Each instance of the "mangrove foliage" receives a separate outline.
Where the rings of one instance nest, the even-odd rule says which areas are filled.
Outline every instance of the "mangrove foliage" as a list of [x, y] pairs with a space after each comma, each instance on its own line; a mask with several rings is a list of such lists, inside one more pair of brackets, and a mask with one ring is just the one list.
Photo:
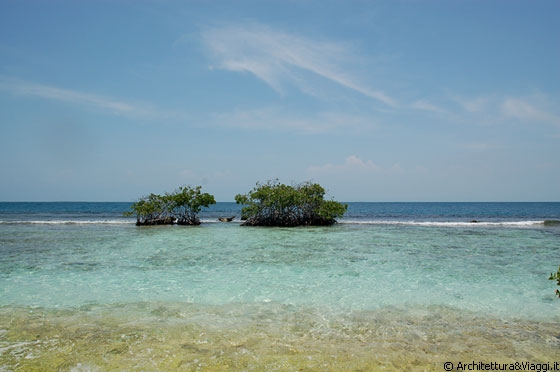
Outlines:
[[198, 215], [203, 207], [208, 207], [216, 202], [213, 195], [201, 192], [201, 186], [193, 187], [186, 186], [178, 188], [174, 193], [166, 193], [163, 195], [151, 194], [142, 198], [131, 205], [131, 210], [125, 213], [126, 216], [136, 216], [136, 226], [157, 225], [168, 225], [172, 224], [185, 225], [200, 225], [200, 220]]
[[286, 185], [274, 180], [263, 184], [257, 183], [254, 189], [246, 194], [239, 194], [235, 196], [236, 203], [243, 205], [242, 216], [244, 226], [281, 226], [285, 227], [304, 226], [326, 226], [336, 223], [336, 218], [342, 217], [347, 209], [347, 205], [331, 200], [324, 200], [325, 190], [320, 184], [308, 182], [292, 186]]

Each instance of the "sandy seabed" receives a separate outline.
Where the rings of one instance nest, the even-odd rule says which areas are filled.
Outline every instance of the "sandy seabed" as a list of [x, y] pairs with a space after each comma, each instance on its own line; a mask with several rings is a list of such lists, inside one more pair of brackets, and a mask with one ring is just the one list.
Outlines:
[[538, 321], [497, 319], [443, 306], [417, 306], [413, 308], [386, 307], [375, 310], [326, 315], [317, 309], [270, 303], [209, 306], [178, 303], [134, 303], [107, 306], [87, 305], [74, 309], [54, 309], [4, 306], [0, 308], [0, 371], [262, 371], [444, 371], [444, 362], [513, 363], [517, 362], [548, 363], [560, 362], [560, 321]]

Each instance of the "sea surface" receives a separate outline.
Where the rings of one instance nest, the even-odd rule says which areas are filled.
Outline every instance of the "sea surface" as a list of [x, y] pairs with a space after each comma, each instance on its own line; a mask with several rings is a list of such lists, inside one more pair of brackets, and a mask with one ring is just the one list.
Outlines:
[[[560, 203], [349, 203], [347, 215], [331, 227], [269, 228], [240, 226], [240, 207], [234, 203], [218, 203], [200, 214], [203, 224], [195, 227], [179, 226], [136, 227], [134, 219], [122, 217], [131, 203], [0, 203], [0, 371], [311, 371], [444, 370], [444, 363], [494, 362], [507, 364], [524, 363], [553, 367], [560, 359], [560, 299], [555, 296], [556, 282], [547, 279], [560, 266]], [[218, 222], [219, 217], [237, 216], [232, 223]]]

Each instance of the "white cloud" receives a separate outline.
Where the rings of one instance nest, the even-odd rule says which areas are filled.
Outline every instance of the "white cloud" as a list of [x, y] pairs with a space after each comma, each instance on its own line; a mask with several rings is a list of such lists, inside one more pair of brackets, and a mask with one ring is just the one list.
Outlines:
[[358, 58], [352, 48], [348, 44], [318, 41], [292, 34], [273, 30], [261, 25], [251, 24], [249, 25], [234, 25], [205, 29], [201, 34], [203, 44], [211, 53], [217, 68], [234, 71], [251, 73], [279, 92], [283, 92], [283, 87], [287, 82], [298, 87], [302, 92], [309, 93], [315, 90], [308, 86], [310, 80], [302, 78], [302, 72], [309, 72], [390, 106], [397, 106], [396, 101], [380, 90], [375, 90], [364, 84], [361, 78], [348, 73], [352, 65]]
[[396, 163], [391, 167], [391, 171], [396, 173], [400, 173], [404, 172], [404, 170], [400, 163]]
[[308, 167], [308, 172], [314, 174], [337, 173], [351, 172], [354, 173], [365, 173], [374, 172], [380, 169], [372, 160], [365, 161], [355, 155], [351, 155], [346, 158], [343, 164], [333, 164], [329, 163], [324, 165], [318, 166], [312, 166]]

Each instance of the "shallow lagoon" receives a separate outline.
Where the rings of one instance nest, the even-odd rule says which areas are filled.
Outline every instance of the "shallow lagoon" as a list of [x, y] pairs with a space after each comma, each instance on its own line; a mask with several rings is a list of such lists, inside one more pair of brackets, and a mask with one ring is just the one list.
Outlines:
[[443, 362], [551, 362], [560, 361], [560, 301], [554, 297], [555, 283], [546, 279], [560, 265], [560, 235], [557, 226], [547, 227], [540, 223], [523, 223], [541, 216], [506, 217], [507, 225], [493, 218], [485, 224], [471, 224], [440, 216], [429, 216], [422, 219], [393, 221], [358, 218], [329, 228], [245, 228], [236, 224], [206, 223], [199, 227], [165, 227], [139, 228], [125, 221], [104, 218], [48, 223], [0, 223], [1, 261], [0, 364], [5, 371], [59, 370], [70, 371], [136, 370], [140, 371], [173, 370], [293, 371], [318, 370], [443, 370]]

